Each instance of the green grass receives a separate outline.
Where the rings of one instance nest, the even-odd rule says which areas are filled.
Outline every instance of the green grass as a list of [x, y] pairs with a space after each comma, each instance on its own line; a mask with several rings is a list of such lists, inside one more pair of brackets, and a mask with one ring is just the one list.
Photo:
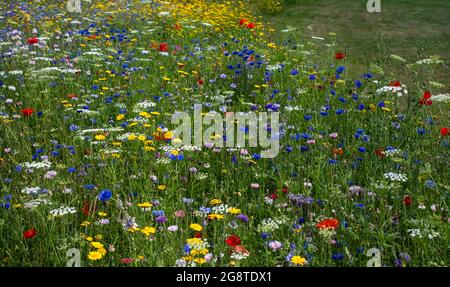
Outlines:
[[[325, 37], [328, 42], [335, 42], [338, 50], [347, 54], [349, 64], [354, 75], [366, 72], [371, 63], [375, 63], [384, 68], [387, 72], [397, 75], [401, 79], [410, 84], [414, 81], [410, 71], [404, 66], [389, 59], [390, 54], [395, 54], [407, 59], [409, 63], [434, 55], [439, 55], [445, 63], [437, 67], [432, 73], [426, 72], [420, 72], [423, 81], [432, 80], [445, 84], [447, 88], [450, 87], [449, 69], [450, 57], [450, 18], [447, 13], [450, 9], [450, 1], [430, 0], [425, 1], [417, 0], [381, 0], [382, 13], [369, 13], [366, 9], [366, 1], [342, 0], [338, 1], [320, 0], [286, 0], [283, 12], [268, 19], [279, 29], [288, 26], [298, 28], [301, 36], [306, 40], [311, 36], [318, 36]], [[336, 37], [329, 36], [330, 31], [336, 33]]]

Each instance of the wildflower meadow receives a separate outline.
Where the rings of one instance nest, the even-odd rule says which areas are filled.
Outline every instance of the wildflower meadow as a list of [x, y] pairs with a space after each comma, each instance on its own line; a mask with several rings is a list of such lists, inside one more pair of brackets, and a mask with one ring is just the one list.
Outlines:
[[[143, 267], [283, 267], [448, 266], [450, 257], [449, 87], [438, 81], [449, 76], [447, 54], [406, 60], [401, 54], [383, 55], [394, 65], [402, 65], [403, 72], [392, 71], [375, 64], [365, 66], [362, 73], [352, 71], [352, 55], [336, 46], [339, 35], [328, 34], [305, 37], [300, 28], [270, 22], [264, 11], [279, 12], [282, 1], [262, 1], [264, 9], [258, 9], [252, 1], [207, 1], [82, 0], [78, 1], [1, 1], [0, 6], [0, 267], [124, 266]], [[435, 70], [444, 68], [445, 76], [434, 79]]]

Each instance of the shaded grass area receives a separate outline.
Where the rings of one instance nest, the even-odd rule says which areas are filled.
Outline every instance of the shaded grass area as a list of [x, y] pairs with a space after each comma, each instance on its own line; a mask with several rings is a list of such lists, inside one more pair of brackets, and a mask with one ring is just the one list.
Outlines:
[[[438, 0], [381, 0], [382, 13], [369, 13], [366, 8], [367, 0], [341, 0], [337, 1], [325, 0], [286, 0], [283, 11], [279, 14], [268, 18], [278, 30], [290, 26], [296, 28], [302, 37], [310, 39], [311, 35], [323, 37], [328, 41], [333, 37], [336, 42], [336, 50], [347, 53], [347, 64], [357, 76], [368, 71], [370, 64], [375, 63], [391, 74], [398, 75], [399, 79], [407, 83], [413, 83], [412, 78], [421, 77], [423, 88], [427, 88], [428, 81], [435, 81], [446, 85], [435, 91], [443, 92], [447, 91], [450, 84], [448, 63], [450, 63], [450, 17], [448, 13], [450, 9], [450, 1]], [[439, 55], [445, 63], [428, 67], [421, 67], [415, 70], [408, 69], [406, 65], [421, 59], [428, 58], [433, 55]], [[389, 58], [391, 54], [399, 55], [407, 60], [406, 64], [398, 63]], [[336, 36], [330, 36], [330, 32], [336, 34]]]

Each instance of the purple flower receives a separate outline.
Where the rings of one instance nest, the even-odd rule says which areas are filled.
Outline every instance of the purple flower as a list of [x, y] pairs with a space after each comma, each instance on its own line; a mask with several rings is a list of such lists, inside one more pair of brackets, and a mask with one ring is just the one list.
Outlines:
[[167, 221], [167, 217], [163, 215], [159, 216], [154, 220], [158, 223], [163, 223]]
[[236, 218], [241, 220], [242, 221], [247, 223], [249, 220], [248, 216], [244, 214], [240, 214], [236, 216]]

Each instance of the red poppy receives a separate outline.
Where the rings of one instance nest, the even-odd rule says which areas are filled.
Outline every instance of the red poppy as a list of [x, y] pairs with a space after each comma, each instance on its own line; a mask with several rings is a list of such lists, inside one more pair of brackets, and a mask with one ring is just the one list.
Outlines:
[[406, 195], [403, 199], [403, 204], [406, 206], [411, 206], [412, 204], [412, 197], [408, 195]]
[[25, 108], [21, 110], [22, 115], [25, 117], [31, 116], [34, 112], [35, 111], [31, 108]]
[[37, 234], [37, 230], [34, 228], [30, 228], [32, 229], [26, 230], [23, 234], [23, 235], [25, 239], [29, 239], [34, 238]]
[[31, 45], [33, 44], [37, 44], [39, 41], [37, 37], [33, 37], [35, 38], [30, 38], [27, 40], [27, 44]]
[[384, 158], [386, 156], [384, 148], [377, 148], [375, 151], [376, 155], [380, 158]]
[[248, 22], [248, 20], [244, 18], [240, 20], [239, 24], [242, 25]]
[[288, 191], [288, 188], [287, 187], [283, 187], [282, 190], [282, 191], [285, 195]]
[[183, 27], [179, 24], [175, 24], [174, 27], [175, 30], [179, 30]]
[[441, 128], [440, 132], [442, 136], [450, 135], [449, 132], [449, 128], [444, 127], [442, 128]]
[[195, 232], [197, 233], [193, 236], [196, 238], [201, 238], [202, 236], [200, 232]]
[[336, 229], [339, 225], [339, 220], [332, 218], [331, 219], [327, 219], [323, 220], [316, 224], [316, 228], [321, 229], [330, 228], [332, 229]]
[[274, 200], [278, 198], [278, 196], [274, 193], [273, 192], [270, 196], [270, 198]]
[[401, 82], [397, 80], [395, 81], [391, 81], [389, 85], [392, 86], [397, 87], [401, 87]]
[[345, 58], [346, 57], [345, 53], [336, 53], [335, 58], [335, 59], [340, 60]]
[[432, 95], [431, 96], [431, 92], [427, 91], [426, 90], [423, 94], [422, 98], [419, 100], [419, 104], [420, 106], [425, 105], [431, 105], [432, 103], [432, 101], [430, 99]]
[[249, 23], [245, 26], [250, 29], [253, 29], [257, 26], [252, 22]]
[[83, 204], [82, 211], [84, 215], [84, 216], [88, 216], [92, 213], [96, 211], [96, 206], [95, 206], [92, 208], [89, 201], [84, 201]]
[[236, 235], [232, 235], [228, 237], [225, 241], [225, 243], [229, 245], [230, 246], [234, 247], [240, 244], [241, 243], [241, 239], [237, 236]]
[[203, 86], [204, 82], [202, 79], [198, 79], [197, 82], [198, 86]]
[[169, 48], [168, 44], [166, 43], [160, 43], [158, 49], [160, 52], [167, 52]]

